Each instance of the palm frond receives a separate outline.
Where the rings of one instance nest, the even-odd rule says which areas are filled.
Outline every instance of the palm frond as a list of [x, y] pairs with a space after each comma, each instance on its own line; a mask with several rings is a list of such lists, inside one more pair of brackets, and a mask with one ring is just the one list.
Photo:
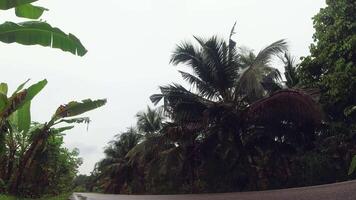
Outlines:
[[282, 85], [280, 83], [282, 80], [281, 74], [279, 70], [274, 68], [266, 68], [267, 73], [263, 78], [261, 82], [261, 84], [268, 94], [272, 94], [277, 91], [282, 89]]
[[241, 64], [242, 68], [246, 68], [252, 66], [254, 62], [255, 58], [256, 60], [256, 56], [253, 51], [254, 50], [247, 48], [249, 47], [242, 46], [244, 47], [239, 47], [238, 50], [239, 57], [239, 61]]
[[177, 84], [173, 84], [165, 86], [160, 86], [161, 94], [152, 95], [151, 97], [151, 101], [156, 104], [160, 102], [163, 98], [167, 107], [168, 106], [166, 103], [169, 103], [169, 105], [176, 105], [177, 103], [184, 102], [196, 102], [207, 103], [211, 103], [211, 101], [191, 92], [186, 89], [181, 85]]
[[237, 99], [240, 97], [245, 97], [251, 102], [260, 99], [265, 95], [265, 91], [261, 83], [262, 79], [261, 73], [259, 69], [257, 68], [252, 67], [248, 67], [242, 71], [240, 76], [236, 83], [235, 90], [235, 99]]
[[235, 48], [230, 48], [228, 44], [224, 40], [220, 39], [216, 36], [212, 36], [209, 40], [205, 40], [195, 37], [195, 39], [199, 42], [202, 47], [202, 55], [204, 55], [204, 62], [210, 73], [210, 78], [208, 83], [212, 85], [212, 87], [216, 89], [223, 98], [223, 99], [227, 99], [228, 95], [226, 94], [226, 90], [231, 87], [234, 83], [238, 75], [238, 70], [239, 66], [238, 65], [236, 52]]
[[147, 105], [147, 110], [143, 112], [140, 112], [136, 114], [137, 122], [137, 129], [145, 134], [153, 134], [160, 130], [162, 126], [162, 123], [164, 119], [163, 113], [160, 110], [156, 109], [152, 109], [148, 106]]
[[186, 72], [180, 71], [178, 72], [181, 73], [181, 74], [184, 80], [188, 81], [193, 87], [195, 87], [200, 95], [203, 96], [208, 99], [214, 99], [219, 98], [215, 95], [217, 95], [217, 91], [209, 84], [203, 81], [199, 78], [193, 75]]
[[236, 33], [235, 30], [237, 22], [235, 22], [230, 32], [228, 47], [229, 51], [229, 55], [228, 58], [230, 63], [236, 61], [234, 62], [238, 61], [239, 57], [238, 52], [237, 54], [236, 43], [232, 38]]
[[172, 55], [171, 58], [170, 63], [174, 65], [183, 64], [191, 64], [196, 62], [200, 62], [201, 58], [197, 57], [196, 58], [197, 53], [197, 49], [190, 43], [186, 42], [182, 42], [179, 46], [178, 44], [175, 50], [174, 50]]
[[287, 51], [288, 49], [288, 47], [286, 41], [282, 39], [275, 42], [266, 47], [259, 52], [256, 57], [253, 65], [260, 65], [260, 64], [264, 65], [268, 65], [271, 61], [273, 57], [273, 56], [277, 56]]
[[146, 161], [150, 159], [154, 159], [158, 156], [158, 152], [162, 151], [162, 149], [165, 149], [169, 143], [166, 137], [165, 137], [161, 134], [154, 134], [156, 135], [152, 135], [146, 136], [145, 140], [141, 142], [138, 144], [127, 153], [125, 157], [127, 158], [130, 164], [137, 163], [146, 163]]
[[184, 64], [192, 69], [195, 74], [201, 79], [207, 82], [211, 79], [210, 74], [209, 76], [210, 73], [204, 62], [204, 57], [200, 51], [200, 50], [194, 47], [191, 43], [183, 42], [182, 44], [178, 45], [177, 46], [173, 53], [171, 57], [170, 63], [174, 65]]
[[241, 72], [236, 84], [235, 93], [235, 99], [238, 96], [246, 96], [249, 101], [252, 102], [262, 98], [267, 94], [278, 90], [279, 86], [278, 82], [282, 79], [279, 71], [275, 68], [270, 67], [269, 64], [274, 56], [277, 56], [283, 52], [287, 51], [287, 45], [284, 40], [280, 40], [273, 43], [265, 48], [259, 52], [257, 56], [255, 57], [251, 50], [245, 51], [245, 55], [242, 56], [242, 62], [245, 67], [244, 71]]
[[235, 30], [237, 22], [235, 22], [230, 32], [229, 39], [229, 50], [230, 52], [235, 49], [236, 46], [236, 42], [231, 38], [236, 34]]
[[286, 52], [283, 56], [279, 56], [279, 57], [282, 61], [284, 64], [285, 73], [284, 73], [286, 80], [286, 85], [290, 88], [295, 87], [298, 83], [299, 82], [296, 69], [297, 69], [296, 61], [295, 57], [291, 56], [290, 54]]

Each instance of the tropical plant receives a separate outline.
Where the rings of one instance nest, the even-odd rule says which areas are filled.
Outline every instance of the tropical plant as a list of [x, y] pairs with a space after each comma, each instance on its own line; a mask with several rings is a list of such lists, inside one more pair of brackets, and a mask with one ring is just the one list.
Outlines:
[[[67, 126], [57, 127], [62, 124], [85, 123], [89, 122], [89, 118], [74, 118], [78, 115], [102, 106], [107, 102], [103, 99], [93, 101], [89, 99], [78, 102], [73, 101], [59, 107], [48, 123], [31, 123], [31, 118], [30, 107], [32, 99], [45, 87], [48, 81], [44, 80], [24, 89], [25, 85], [28, 81], [20, 85], [10, 97], [7, 97], [7, 84], [3, 83], [1, 85], [0, 115], [1, 125], [1, 140], [0, 144], [2, 148], [0, 152], [1, 163], [0, 178], [6, 181], [8, 187], [8, 191], [14, 194], [24, 194], [24, 184], [28, 181], [27, 177], [32, 173], [31, 169], [35, 170], [39, 170], [37, 157], [41, 154], [47, 152], [51, 154], [56, 153], [47, 151], [51, 144], [55, 145], [58, 153], [60, 155], [59, 149], [64, 153], [68, 150], [61, 150], [61, 134], [66, 131], [71, 129], [75, 126]], [[51, 138], [59, 143], [51, 143]], [[75, 156], [68, 155], [67, 158]]]
[[[16, 195], [37, 196], [48, 193], [55, 194], [70, 189], [71, 181], [73, 180], [81, 161], [78, 157], [78, 151], [70, 151], [63, 147], [62, 133], [73, 128], [72, 124], [61, 127], [57, 126], [61, 124], [89, 123], [89, 118], [74, 118], [76, 116], [98, 107], [102, 106], [106, 103], [105, 99], [93, 101], [89, 99], [78, 102], [69, 102], [68, 104], [60, 106], [50, 120], [44, 124], [31, 122], [30, 108], [32, 99], [40, 92], [48, 82], [44, 80], [25, 89], [24, 88], [27, 81], [19, 86], [12, 95], [8, 96], [8, 86], [4, 83], [0, 83], [0, 188], [1, 192], [9, 192]], [[16, 23], [7, 21], [0, 25], [0, 41], [6, 43], [17, 43], [25, 45], [39, 45], [63, 50], [79, 56], [84, 56], [87, 51], [78, 38], [71, 33], [67, 34], [55, 27], [39, 19], [47, 9], [42, 7], [33, 5], [37, 0], [0, 0], [0, 10], [7, 10], [14, 9], [16, 16], [33, 20], [20, 23]]]
[[[115, 170], [104, 170], [100, 173], [110, 172], [110, 176], [104, 175], [104, 179], [110, 186], [106, 192], [125, 193], [156, 193], [217, 192], [282, 187], [282, 182], [289, 178], [294, 178], [294, 171], [289, 164], [292, 158], [311, 149], [315, 141], [315, 129], [320, 123], [321, 118], [319, 110], [312, 97], [301, 90], [293, 89], [285, 89], [279, 71], [271, 66], [274, 57], [284, 55], [287, 49], [286, 44], [282, 39], [266, 47], [256, 55], [251, 51], [244, 51], [237, 47], [232, 38], [234, 31], [234, 27], [227, 42], [215, 36], [206, 40], [194, 36], [199, 46], [186, 42], [178, 45], [172, 55], [171, 63], [175, 65], [184, 64], [188, 67], [188, 71], [178, 71], [190, 85], [189, 90], [178, 83], [160, 87], [161, 93], [150, 96], [155, 105], [163, 101], [163, 112], [149, 108], [146, 112], [140, 112], [137, 116], [138, 121], [137, 128], [144, 137], [124, 155], [116, 156], [120, 161]], [[271, 176], [278, 176], [278, 182], [274, 183]], [[289, 66], [288, 70], [295, 72], [294, 66]]]
[[103, 188], [104, 192], [118, 193], [123, 190], [123, 187], [127, 186], [127, 184], [132, 177], [132, 169], [126, 159], [126, 154], [140, 142], [142, 137], [134, 128], [129, 128], [127, 131], [115, 136], [116, 140], [111, 141], [104, 151], [106, 157], [97, 164], [97, 169], [99, 173], [97, 180], [101, 188]]
[[153, 135], [154, 134], [162, 128], [162, 124], [164, 120], [164, 117], [162, 113], [163, 112], [162, 109], [156, 109], [158, 110], [152, 109], [148, 106], [146, 111], [137, 113], [136, 117], [137, 119], [137, 127], [138, 129], [141, 133]]
[[[314, 43], [310, 45], [310, 55], [304, 58], [299, 68], [299, 78], [302, 84], [308, 87], [315, 87], [320, 89], [320, 101], [326, 116], [326, 124], [329, 134], [330, 140], [334, 139], [337, 152], [344, 152], [338, 155], [340, 159], [334, 163], [344, 166], [347, 163], [351, 163], [350, 172], [351, 174], [354, 164], [351, 160], [356, 153], [354, 136], [356, 132], [356, 118], [355, 113], [356, 97], [356, 56], [355, 52], [356, 48], [356, 31], [355, 27], [356, 15], [355, 17], [356, 7], [355, 2], [351, 0], [326, 0], [327, 6], [321, 10], [313, 19], [314, 23], [315, 32], [313, 36]], [[343, 170], [348, 171], [343, 166]]]
[[[286, 90], [274, 95], [271, 86], [279, 84], [280, 76], [278, 70], [269, 66], [273, 56], [281, 55], [286, 49], [286, 43], [282, 40], [278, 41], [268, 46], [259, 52], [257, 56], [250, 52], [248, 57], [237, 53], [236, 44], [231, 38], [233, 34], [233, 29], [228, 43], [213, 37], [206, 41], [196, 38], [201, 48], [196, 48], [192, 44], [186, 43], [179, 45], [172, 55], [171, 63], [176, 64], [186, 64], [193, 72], [193, 74], [180, 71], [184, 79], [188, 81], [191, 85], [191, 89], [185, 89], [183, 86], [176, 84], [161, 87], [161, 94], [152, 95], [151, 99], [153, 103], [158, 104], [163, 98], [165, 110], [171, 114], [171, 118], [176, 122], [180, 123], [184, 123], [188, 121], [188, 126], [202, 127], [203, 123], [210, 127], [213, 123], [217, 124], [219, 120], [222, 124], [230, 123], [235, 126], [224, 126], [227, 127], [236, 127], [237, 123], [240, 129], [250, 123], [243, 122], [245, 119], [252, 120], [256, 124], [256, 117], [261, 119], [270, 120], [267, 124], [280, 123], [284, 120], [292, 120], [296, 123], [304, 117], [312, 118], [311, 122], [316, 122], [320, 121], [319, 113], [314, 103], [303, 91], [291, 90]], [[281, 112], [280, 118], [272, 117], [268, 117], [279, 107]], [[257, 101], [267, 96], [267, 98], [257, 102]], [[291, 105], [295, 105], [292, 112]]]
[[131, 127], [126, 131], [116, 136], [114, 140], [109, 143], [108, 147], [105, 148], [105, 158], [98, 163], [96, 169], [99, 173], [96, 180], [100, 188], [103, 188], [103, 192], [120, 193], [118, 192], [135, 193], [145, 191], [143, 180], [145, 179], [146, 175], [147, 163], [154, 162], [157, 158], [154, 154], [166, 147], [156, 141], [164, 139], [160, 133], [161, 128], [162, 129], [165, 118], [161, 109], [152, 109], [147, 106], [147, 110], [143, 112], [143, 111], [136, 114], [137, 122], [137, 128]]
[[8, 21], [0, 25], [0, 41], [7, 43], [17, 43], [25, 45], [39, 45], [48, 47], [57, 48], [71, 53], [76, 55], [81, 56], [85, 55], [87, 51], [81, 43], [79, 39], [72, 34], [67, 34], [62, 31], [58, 28], [52, 26], [44, 21], [38, 20], [47, 9], [42, 7], [33, 5], [37, 0], [0, 0], [0, 10], [4, 10], [15, 9], [16, 16], [31, 19], [37, 21], [28, 21], [20, 23], [16, 23]]
[[284, 69], [285, 71], [284, 75], [286, 79], [285, 84], [288, 88], [292, 88], [298, 85], [299, 81], [297, 71], [297, 66], [295, 57], [294, 57], [288, 53], [285, 53], [283, 57], [282, 55], [280, 58], [282, 61], [284, 65]]

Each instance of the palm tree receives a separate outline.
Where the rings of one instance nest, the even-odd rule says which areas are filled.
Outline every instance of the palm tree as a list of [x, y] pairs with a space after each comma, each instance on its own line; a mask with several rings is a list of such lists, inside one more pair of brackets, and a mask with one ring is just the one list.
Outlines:
[[[211, 152], [220, 152], [218, 156], [235, 155], [232, 159], [238, 162], [253, 161], [252, 155], [261, 141], [249, 138], [268, 138], [272, 145], [289, 144], [297, 140], [301, 147], [310, 143], [305, 141], [313, 139], [314, 128], [320, 121], [320, 112], [312, 99], [302, 91], [289, 89], [282, 90], [281, 73], [271, 66], [273, 58], [280, 56], [287, 51], [286, 41], [282, 40], [275, 42], [263, 49], [256, 55], [251, 51], [245, 52], [239, 51], [231, 37], [234, 32], [232, 28], [228, 43], [215, 36], [207, 40], [194, 37], [199, 46], [185, 42], [177, 46], [172, 55], [171, 63], [175, 65], [182, 64], [189, 68], [189, 72], [179, 71], [184, 79], [190, 84], [189, 90], [178, 83], [160, 87], [161, 93], [151, 96], [151, 101], [156, 104], [163, 100], [164, 108], [183, 135], [190, 134], [194, 145], [193, 149], [198, 149], [199, 153], [207, 150]], [[296, 129], [291, 134], [287, 134], [290, 128]], [[292, 135], [296, 132], [300, 135]], [[258, 136], [259, 132], [263, 135]], [[181, 147], [185, 145], [180, 143]]]
[[161, 142], [164, 138], [159, 134], [163, 126], [164, 115], [161, 109], [152, 109], [147, 106], [147, 111], [136, 113], [137, 123], [137, 128], [130, 128], [125, 132], [116, 136], [115, 140], [111, 141], [109, 146], [104, 150], [105, 158], [97, 164], [97, 170], [99, 171], [98, 182], [105, 192], [116, 193], [124, 192], [129, 193], [136, 188], [136, 192], [142, 192], [146, 189], [140, 187], [144, 184], [145, 172], [149, 162], [157, 158], [153, 156], [165, 147]]
[[185, 126], [181, 126], [174, 122], [166, 121], [166, 118], [161, 107], [154, 109], [149, 108], [144, 112], [140, 112], [136, 115], [137, 119], [137, 127], [144, 136], [141, 142], [129, 151], [126, 156], [131, 167], [140, 169], [139, 175], [136, 174], [136, 178], [147, 181], [147, 190], [151, 191], [160, 192], [155, 185], [166, 185], [165, 187], [172, 189], [176, 188], [185, 183], [190, 184], [194, 184], [194, 170], [196, 170], [193, 166], [196, 161], [194, 160], [195, 140], [197, 134], [193, 131], [189, 131]]
[[[293, 89], [283, 89], [279, 71], [271, 66], [272, 59], [286, 51], [286, 43], [282, 40], [275, 42], [263, 49], [256, 55], [251, 51], [240, 51], [232, 39], [235, 30], [232, 29], [228, 43], [215, 36], [206, 40], [194, 36], [198, 46], [185, 42], [177, 46], [172, 55], [171, 63], [175, 65], [184, 64], [189, 68], [185, 71], [179, 71], [182, 76], [190, 85], [188, 89], [179, 84], [173, 84], [160, 87], [161, 93], [150, 96], [152, 101], [155, 105], [162, 101], [164, 112], [148, 107], [146, 111], [137, 114], [137, 129], [143, 136], [137, 144], [122, 154], [109, 153], [114, 149], [107, 148], [107, 158], [98, 164], [102, 172], [102, 181], [108, 191], [118, 192], [127, 186], [132, 188], [138, 181], [146, 187], [142, 190], [160, 192], [162, 188], [154, 186], [161, 185], [169, 189], [183, 188], [188, 185], [191, 192], [199, 192], [199, 181], [204, 180], [214, 188], [219, 188], [219, 183], [211, 178], [210, 173], [218, 174], [220, 182], [235, 182], [239, 179], [239, 184], [232, 189], [243, 188], [250, 182], [257, 182], [257, 179], [251, 178], [249, 173], [254, 172], [261, 183], [256, 189], [268, 187], [268, 177], [266, 171], [270, 170], [275, 171], [285, 167], [281, 149], [303, 148], [313, 140], [313, 129], [320, 121], [320, 117], [317, 107], [310, 96], [301, 91]], [[279, 165], [279, 169], [273, 169], [270, 164], [274, 159]]]
[[255, 101], [264, 97], [268, 94], [270, 94], [279, 89], [282, 89], [278, 83], [282, 78], [280, 73], [278, 69], [271, 67], [271, 63], [275, 57], [275, 56], [279, 56], [283, 53], [287, 51], [287, 46], [285, 40], [280, 40], [271, 44], [262, 50], [256, 55], [250, 50], [245, 50], [240, 47], [240, 61], [242, 64], [243, 71], [241, 73], [240, 78], [237, 82], [238, 88], [236, 93], [239, 95], [244, 94], [246, 95], [250, 102]]
[[174, 65], [184, 64], [191, 72], [179, 71], [184, 79], [190, 84], [191, 88], [187, 89], [178, 84], [174, 84], [160, 87], [161, 93], [157, 94], [151, 96], [151, 101], [156, 105], [163, 99], [165, 111], [170, 114], [173, 121], [185, 123], [188, 121], [191, 127], [197, 127], [202, 125], [206, 121], [201, 117], [211, 114], [216, 115], [217, 111], [222, 109], [232, 111], [237, 114], [251, 103], [268, 95], [270, 89], [266, 86], [276, 85], [276, 81], [280, 79], [280, 74], [278, 70], [270, 66], [272, 59], [287, 50], [286, 42], [283, 39], [273, 43], [260, 51], [256, 56], [251, 51], [247, 54], [241, 53], [236, 46], [236, 42], [231, 39], [234, 34], [234, 26], [227, 42], [214, 36], [207, 40], [196, 37], [194, 37], [199, 46], [195, 46], [191, 43], [185, 42], [177, 46], [172, 55], [171, 62]]
[[151, 135], [157, 133], [162, 127], [162, 125], [164, 118], [162, 111], [162, 109], [152, 109], [148, 106], [147, 105], [147, 110], [144, 112], [140, 112], [136, 114], [137, 122], [137, 127], [140, 132], [146, 135]]
[[131, 164], [143, 164], [155, 158], [154, 154], [166, 147], [165, 146], [164, 143], [167, 143], [166, 138], [162, 137], [161, 131], [164, 125], [165, 125], [164, 121], [165, 117], [164, 117], [162, 109], [158, 108], [156, 109], [152, 109], [148, 106], [146, 112], [140, 112], [136, 114], [137, 122], [137, 128], [143, 136], [141, 142], [130, 150], [126, 155], [126, 156]]
[[131, 169], [125, 157], [128, 152], [133, 148], [141, 141], [142, 135], [138, 134], [137, 130], [134, 128], [129, 128], [127, 131], [115, 136], [116, 139], [110, 142], [108, 147], [106, 147], [104, 152], [105, 158], [98, 163], [97, 167], [100, 172], [97, 180], [105, 192], [118, 193], [124, 189], [125, 183], [126, 185], [131, 174], [129, 174]]
[[284, 65], [285, 72], [284, 74], [286, 79], [285, 84], [288, 88], [290, 88], [295, 87], [299, 82], [299, 80], [297, 74], [297, 66], [295, 57], [294, 57], [288, 53], [285, 53], [284, 55], [280, 57], [280, 58]]

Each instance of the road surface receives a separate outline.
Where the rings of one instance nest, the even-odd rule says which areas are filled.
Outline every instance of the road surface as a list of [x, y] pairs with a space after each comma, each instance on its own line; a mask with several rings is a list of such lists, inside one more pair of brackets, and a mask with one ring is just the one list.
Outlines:
[[253, 192], [228, 193], [216, 194], [199, 194], [177, 195], [108, 195], [89, 193], [77, 193], [73, 194], [73, 200], [356, 200], [356, 181], [349, 181], [333, 184], [323, 185], [317, 186], [296, 188], [288, 189]]

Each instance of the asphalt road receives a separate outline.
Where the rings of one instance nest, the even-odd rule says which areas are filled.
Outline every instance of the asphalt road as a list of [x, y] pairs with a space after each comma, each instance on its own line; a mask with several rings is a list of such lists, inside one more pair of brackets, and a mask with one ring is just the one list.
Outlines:
[[73, 199], [76, 200], [356, 200], [356, 181], [350, 181], [333, 184], [323, 185], [317, 186], [276, 190], [256, 192], [227, 193], [217, 194], [200, 194], [178, 195], [108, 195], [89, 193], [75, 193]]

